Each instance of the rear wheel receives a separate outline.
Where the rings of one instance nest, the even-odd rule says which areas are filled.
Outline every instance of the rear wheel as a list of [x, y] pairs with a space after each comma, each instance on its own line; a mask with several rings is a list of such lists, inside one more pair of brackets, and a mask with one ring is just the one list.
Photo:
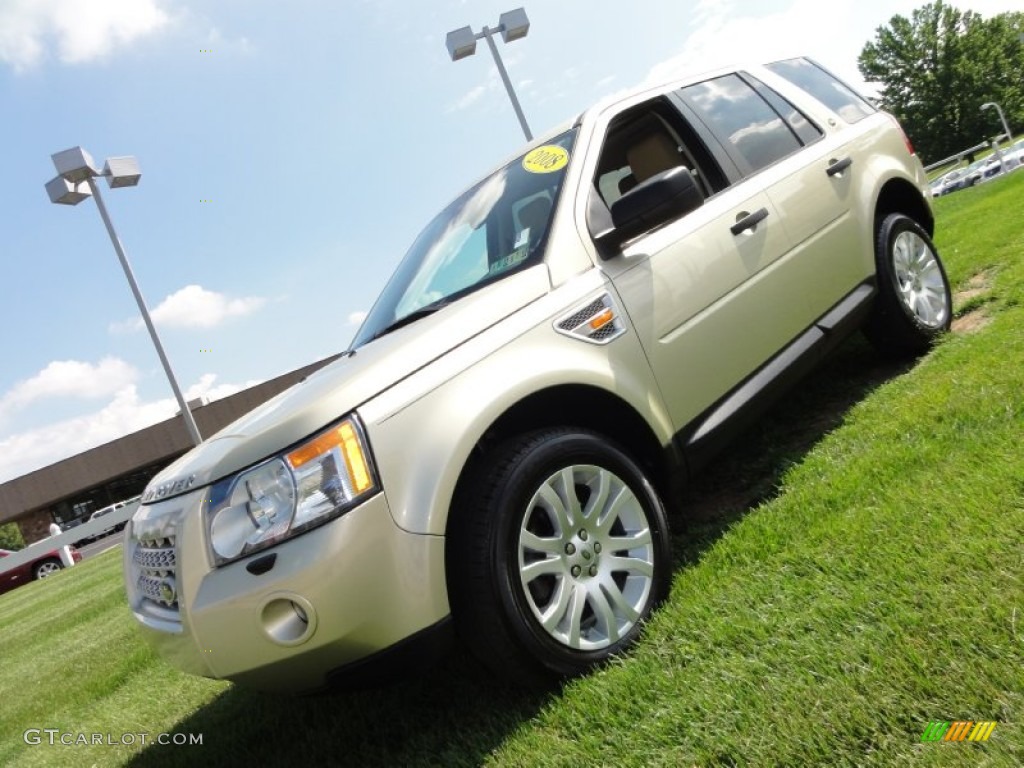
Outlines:
[[460, 500], [450, 527], [449, 574], [453, 614], [460, 633], [479, 658], [497, 672], [519, 683], [543, 684], [555, 678], [579, 674], [619, 653], [635, 642], [645, 621], [668, 590], [670, 559], [665, 510], [656, 492], [640, 468], [624, 452], [597, 434], [570, 429], [553, 429], [507, 441], [478, 467], [486, 467]]
[[873, 315], [865, 328], [865, 334], [875, 347], [884, 353], [895, 356], [913, 356], [926, 351], [933, 342], [950, 327], [952, 302], [949, 282], [938, 254], [929, 236], [915, 221], [902, 214], [889, 214], [878, 224], [875, 243], [878, 295]]
[[54, 574], [63, 568], [63, 564], [57, 559], [48, 559], [37, 564], [34, 569], [34, 575], [35, 579], [42, 579]]

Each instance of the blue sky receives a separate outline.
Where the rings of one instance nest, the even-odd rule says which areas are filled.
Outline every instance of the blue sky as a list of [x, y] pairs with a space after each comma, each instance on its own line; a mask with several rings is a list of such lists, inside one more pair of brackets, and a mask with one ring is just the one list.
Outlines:
[[[186, 395], [216, 398], [344, 349], [365, 312], [421, 226], [454, 195], [518, 148], [523, 137], [484, 44], [473, 57], [452, 64], [443, 45], [446, 31], [468, 24], [478, 31], [516, 1], [297, 0], [0, 0], [0, 140], [6, 169], [0, 191], [0, 482], [172, 416], [176, 405], [92, 200], [72, 208], [50, 204], [42, 185], [54, 175], [50, 154], [80, 144], [101, 164], [107, 156], [135, 154], [144, 173], [139, 187], [107, 191], [106, 200]], [[524, 5], [532, 23], [529, 37], [500, 48], [534, 133], [542, 133], [615, 90], [721, 64], [808, 53], [857, 84], [856, 55], [878, 26], [922, 3], [899, 0], [702, 0], [686, 3], [663, 0], [534, 0]], [[1019, 0], [979, 0], [961, 6], [989, 15], [1019, 7]]]

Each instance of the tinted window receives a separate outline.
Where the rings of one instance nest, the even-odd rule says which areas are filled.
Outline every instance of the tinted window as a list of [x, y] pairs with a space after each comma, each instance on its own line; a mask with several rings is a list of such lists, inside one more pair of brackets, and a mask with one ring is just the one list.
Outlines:
[[708, 126], [745, 161], [751, 171], [757, 171], [796, 151], [801, 145], [793, 131], [767, 101], [737, 75], [728, 75], [683, 88], [683, 93], [689, 103]]
[[804, 58], [798, 58], [777, 62], [767, 65], [768, 69], [798, 86], [836, 113], [846, 122], [855, 123], [877, 111], [873, 106], [844, 83], [814, 63]]

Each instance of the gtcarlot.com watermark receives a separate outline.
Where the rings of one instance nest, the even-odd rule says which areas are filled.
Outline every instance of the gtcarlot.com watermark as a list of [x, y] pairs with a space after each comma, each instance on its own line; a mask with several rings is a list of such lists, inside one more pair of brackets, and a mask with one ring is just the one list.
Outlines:
[[164, 733], [152, 734], [144, 732], [104, 733], [68, 732], [50, 728], [29, 728], [23, 734], [24, 742], [29, 745], [49, 745], [82, 746], [98, 745], [107, 746], [128, 746], [154, 744], [162, 745], [195, 746], [203, 744], [203, 734], [185, 733]]

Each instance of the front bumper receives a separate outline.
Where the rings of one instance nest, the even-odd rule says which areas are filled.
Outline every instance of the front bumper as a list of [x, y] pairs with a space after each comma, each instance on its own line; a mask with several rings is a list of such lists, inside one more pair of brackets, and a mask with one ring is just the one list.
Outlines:
[[[444, 580], [444, 537], [408, 533], [395, 525], [383, 492], [331, 522], [244, 559], [216, 569], [210, 566], [200, 505], [207, 489], [140, 508], [128, 527], [125, 540], [125, 571], [129, 604], [146, 637], [167, 660], [184, 671], [208, 677], [228, 679], [265, 690], [306, 691], [345, 681], [331, 671], [350, 666], [440, 622], [450, 614]], [[144, 587], [140, 564], [153, 564], [153, 541], [164, 547], [157, 578], [169, 587], [163, 603], [158, 589]]]

